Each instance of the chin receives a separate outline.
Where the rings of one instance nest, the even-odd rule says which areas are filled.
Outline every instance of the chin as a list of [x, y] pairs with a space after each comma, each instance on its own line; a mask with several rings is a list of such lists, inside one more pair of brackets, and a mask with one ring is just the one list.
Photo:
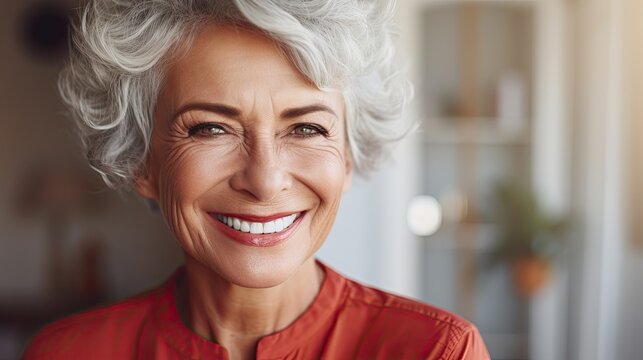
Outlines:
[[269, 268], [264, 270], [262, 265], [252, 268], [248, 268], [235, 274], [233, 278], [230, 279], [230, 282], [241, 287], [258, 289], [265, 288], [272, 288], [282, 284], [292, 277], [296, 272], [298, 268], [291, 268], [282, 266], [280, 269]]
[[192, 256], [188, 254], [187, 263], [194, 262], [198, 263], [197, 267], [207, 269], [211, 276], [213, 275], [228, 283], [247, 288], [269, 288], [278, 286], [295, 276], [305, 263], [313, 258], [313, 254], [300, 247], [292, 247], [287, 244], [281, 244], [285, 245], [274, 248], [251, 248], [241, 249], [237, 248], [232, 251], [219, 252], [220, 256]]

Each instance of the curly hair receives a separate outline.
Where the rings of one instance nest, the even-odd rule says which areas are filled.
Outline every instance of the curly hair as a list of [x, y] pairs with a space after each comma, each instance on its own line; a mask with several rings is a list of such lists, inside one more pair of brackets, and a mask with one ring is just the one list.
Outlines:
[[372, 171], [390, 154], [391, 146], [409, 132], [413, 124], [401, 115], [414, 90], [393, 62], [395, 53], [391, 24], [393, 9], [393, 1], [356, 0], [91, 0], [79, 10], [79, 17], [73, 24], [71, 56], [59, 79], [59, 89], [75, 120], [78, 133], [90, 164], [103, 178], [108, 185], [115, 188], [130, 185], [146, 157], [152, 128], [154, 107], [163, 78], [164, 67], [173, 57], [188, 49], [197, 31], [206, 24], [226, 24], [257, 29], [283, 46], [286, 54], [299, 71], [320, 89], [340, 89], [344, 98], [348, 141], [356, 170], [363, 175]]

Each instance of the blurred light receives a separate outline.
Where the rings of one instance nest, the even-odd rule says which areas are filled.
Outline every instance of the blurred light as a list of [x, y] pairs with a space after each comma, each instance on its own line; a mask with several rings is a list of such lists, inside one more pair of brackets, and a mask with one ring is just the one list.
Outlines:
[[430, 196], [417, 196], [412, 201], [409, 207], [407, 215], [407, 222], [410, 229], [416, 236], [429, 236], [435, 233], [439, 229], [442, 222], [442, 210], [438, 201], [434, 198]]
[[443, 193], [440, 197], [440, 202], [442, 209], [443, 217], [445, 222], [456, 223], [460, 222], [466, 217], [468, 210], [468, 199], [465, 193], [461, 191], [457, 190], [454, 190]]
[[24, 44], [33, 54], [40, 57], [44, 57], [63, 54], [68, 44], [69, 16], [69, 12], [66, 7], [56, 2], [39, 2], [27, 10], [24, 16], [21, 32]]

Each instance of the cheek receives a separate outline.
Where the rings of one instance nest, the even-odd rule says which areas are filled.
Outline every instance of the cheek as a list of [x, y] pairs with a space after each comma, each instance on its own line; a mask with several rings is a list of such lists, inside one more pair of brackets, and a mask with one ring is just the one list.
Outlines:
[[310, 230], [312, 238], [324, 238], [332, 226], [342, 197], [345, 183], [347, 181], [346, 164], [342, 148], [335, 148], [313, 149], [300, 149], [299, 151], [293, 152], [291, 162], [296, 165], [297, 170], [293, 172], [301, 183], [314, 193], [319, 202], [319, 205], [312, 217]]
[[290, 164], [294, 176], [317, 194], [320, 199], [325, 202], [330, 202], [336, 199], [342, 193], [344, 183], [346, 179], [346, 160], [344, 156], [342, 147], [329, 145], [312, 148], [295, 148], [288, 152], [289, 156], [286, 162]]
[[197, 204], [204, 194], [211, 193], [218, 183], [224, 181], [230, 176], [226, 171], [231, 171], [234, 157], [231, 153], [232, 146], [208, 146], [195, 142], [168, 146], [160, 152], [163, 160], [159, 169], [159, 205], [166, 221], [184, 251], [194, 258], [200, 259], [205, 263], [217, 258], [220, 251], [216, 251], [216, 244], [211, 241], [203, 224], [205, 220], [204, 214], [199, 212]]
[[168, 151], [163, 165], [160, 172], [160, 197], [172, 201], [179, 201], [183, 203], [190, 203], [216, 184], [226, 178], [226, 169], [230, 169], [229, 163], [231, 157], [224, 154], [226, 149], [208, 148], [196, 143], [185, 146], [174, 147]]
[[209, 148], [196, 143], [187, 143], [180, 146], [167, 147], [163, 153], [161, 166], [159, 168], [159, 205], [169, 226], [175, 235], [181, 242], [190, 247], [198, 246], [199, 239], [204, 239], [201, 228], [198, 224], [202, 219], [202, 214], [195, 213], [194, 205], [201, 196], [226, 177], [225, 171], [221, 170], [227, 168], [226, 161], [230, 157], [221, 155], [224, 149]]

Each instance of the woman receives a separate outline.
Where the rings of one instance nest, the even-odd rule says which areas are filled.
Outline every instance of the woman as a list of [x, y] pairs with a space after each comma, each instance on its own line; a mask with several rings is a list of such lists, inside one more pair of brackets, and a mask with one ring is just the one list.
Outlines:
[[62, 95], [73, 111], [91, 164], [112, 187], [131, 185], [139, 195], [157, 204], [185, 254], [185, 264], [163, 286], [135, 298], [58, 321], [41, 330], [25, 353], [26, 359], [122, 359], [227, 358], [314, 359], [383, 358], [478, 359], [489, 358], [479, 334], [473, 325], [443, 310], [354, 283], [313, 259], [328, 234], [344, 191], [349, 187], [353, 170], [368, 171], [385, 156], [389, 145], [409, 129], [398, 119], [409, 96], [408, 86], [393, 69], [389, 26], [390, 8], [382, 9], [373, 2], [357, 0], [304, 1], [294, 0], [159, 0], [151, 1], [97, 0], [85, 6], [74, 37], [75, 51], [60, 81]]

